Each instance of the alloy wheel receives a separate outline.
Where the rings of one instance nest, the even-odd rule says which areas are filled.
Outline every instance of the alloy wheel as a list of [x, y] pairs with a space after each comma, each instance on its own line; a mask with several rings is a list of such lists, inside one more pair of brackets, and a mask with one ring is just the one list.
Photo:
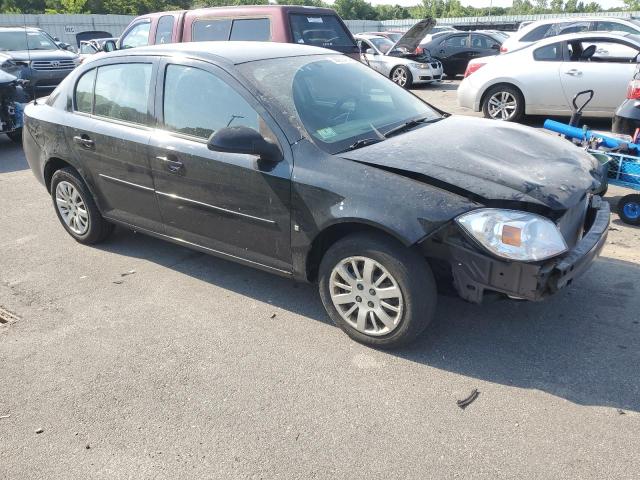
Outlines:
[[407, 81], [407, 75], [406, 71], [402, 68], [396, 68], [393, 73], [392, 77], [392, 81], [403, 87], [406, 85]]
[[517, 108], [517, 100], [511, 92], [504, 91], [500, 91], [493, 94], [488, 101], [488, 111], [489, 115], [492, 119], [503, 120], [509, 120], [515, 115]]
[[76, 187], [69, 182], [62, 181], [56, 185], [56, 195], [55, 193], [56, 206], [64, 222], [72, 232], [78, 235], [83, 235], [89, 230], [89, 215], [85, 203]]
[[342, 319], [359, 332], [372, 336], [380, 336], [388, 334], [397, 328], [402, 318], [404, 306], [403, 295], [397, 282], [393, 277], [379, 262], [367, 257], [358, 256], [343, 259], [333, 268], [330, 278], [330, 294], [332, 302]]

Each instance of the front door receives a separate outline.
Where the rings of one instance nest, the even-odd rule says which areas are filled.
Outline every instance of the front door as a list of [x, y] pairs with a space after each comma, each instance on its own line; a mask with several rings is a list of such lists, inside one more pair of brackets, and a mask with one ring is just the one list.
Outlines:
[[[150, 140], [152, 169], [157, 196], [167, 235], [211, 250], [216, 253], [286, 272], [291, 272], [290, 231], [290, 206], [292, 161], [289, 147], [278, 126], [250, 94], [225, 72], [207, 63], [195, 61], [168, 62], [161, 66], [157, 84], [158, 100], [156, 106], [161, 127], [153, 133]], [[215, 131], [230, 126], [248, 126], [281, 146], [285, 158], [281, 163], [266, 164], [254, 155], [215, 152], [207, 149], [207, 139]]]
[[162, 225], [155, 196], [148, 155], [149, 149], [151, 110], [153, 106], [150, 93], [154, 84], [155, 68], [152, 62], [138, 58], [135, 62], [120, 58], [117, 63], [104, 64], [86, 72], [77, 82], [74, 94], [74, 125], [66, 128], [67, 142], [72, 146], [79, 165], [86, 170], [84, 174], [91, 179], [99, 206], [106, 216], [133, 225], [155, 231], [162, 231]]

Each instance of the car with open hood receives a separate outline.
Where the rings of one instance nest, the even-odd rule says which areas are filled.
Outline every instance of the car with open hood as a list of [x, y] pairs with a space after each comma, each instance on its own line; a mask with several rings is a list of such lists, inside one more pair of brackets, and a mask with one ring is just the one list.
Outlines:
[[596, 158], [568, 142], [523, 126], [444, 114], [358, 61], [329, 50], [309, 46], [255, 42], [210, 42], [137, 48], [99, 56], [79, 66], [44, 103], [30, 104], [25, 111], [24, 152], [34, 174], [51, 195], [53, 210], [72, 239], [88, 245], [104, 240], [117, 225], [299, 281], [317, 282], [323, 303], [332, 320], [356, 341], [387, 348], [415, 339], [435, 316], [438, 286], [452, 285], [463, 299], [479, 303], [488, 292], [519, 299], [540, 300], [571, 284], [599, 255], [608, 234], [609, 207], [594, 193], [601, 185]]
[[375, 34], [358, 34], [354, 36], [361, 53], [361, 61], [380, 73], [386, 76], [399, 85], [405, 88], [409, 88], [414, 84], [423, 84], [435, 82], [441, 80], [443, 72], [442, 64], [437, 60], [433, 59], [428, 53], [417, 49], [420, 42], [435, 25], [435, 19], [423, 19], [410, 29], [395, 42], [386, 37]]

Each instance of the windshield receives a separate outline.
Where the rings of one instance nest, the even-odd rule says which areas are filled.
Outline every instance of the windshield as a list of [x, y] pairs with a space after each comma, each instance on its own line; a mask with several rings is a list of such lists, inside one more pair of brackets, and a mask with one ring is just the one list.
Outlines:
[[383, 53], [387, 53], [391, 48], [395, 42], [383, 37], [372, 37], [368, 39], [370, 43], [372, 43], [379, 51]]
[[303, 135], [311, 137], [318, 146], [329, 153], [337, 153], [347, 149], [359, 140], [370, 139], [381, 140], [386, 132], [409, 121], [418, 119], [433, 120], [439, 119], [440, 115], [413, 95], [365, 65], [342, 55], [316, 55], [249, 62], [238, 67], [253, 86], [258, 91], [294, 122]]
[[[4, 32], [0, 32], [0, 51], [12, 51], [35, 50], [55, 50], [59, 49], [49, 36], [42, 32], [26, 31], [6, 31]], [[27, 46], [27, 38], [28, 40], [28, 49]]]
[[344, 28], [335, 15], [290, 14], [290, 24], [293, 36], [294, 43], [299, 43], [327, 48], [342, 47], [353, 47], [354, 43], [348, 32]]

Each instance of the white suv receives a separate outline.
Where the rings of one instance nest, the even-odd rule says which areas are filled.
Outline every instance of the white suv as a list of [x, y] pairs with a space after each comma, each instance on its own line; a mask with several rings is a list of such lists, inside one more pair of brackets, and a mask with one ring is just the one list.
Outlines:
[[563, 34], [591, 31], [610, 32], [640, 34], [640, 21], [631, 18], [627, 19], [608, 17], [565, 17], [561, 18], [535, 21], [530, 23], [516, 32], [503, 43], [500, 51], [504, 53], [518, 49], [543, 39]]

